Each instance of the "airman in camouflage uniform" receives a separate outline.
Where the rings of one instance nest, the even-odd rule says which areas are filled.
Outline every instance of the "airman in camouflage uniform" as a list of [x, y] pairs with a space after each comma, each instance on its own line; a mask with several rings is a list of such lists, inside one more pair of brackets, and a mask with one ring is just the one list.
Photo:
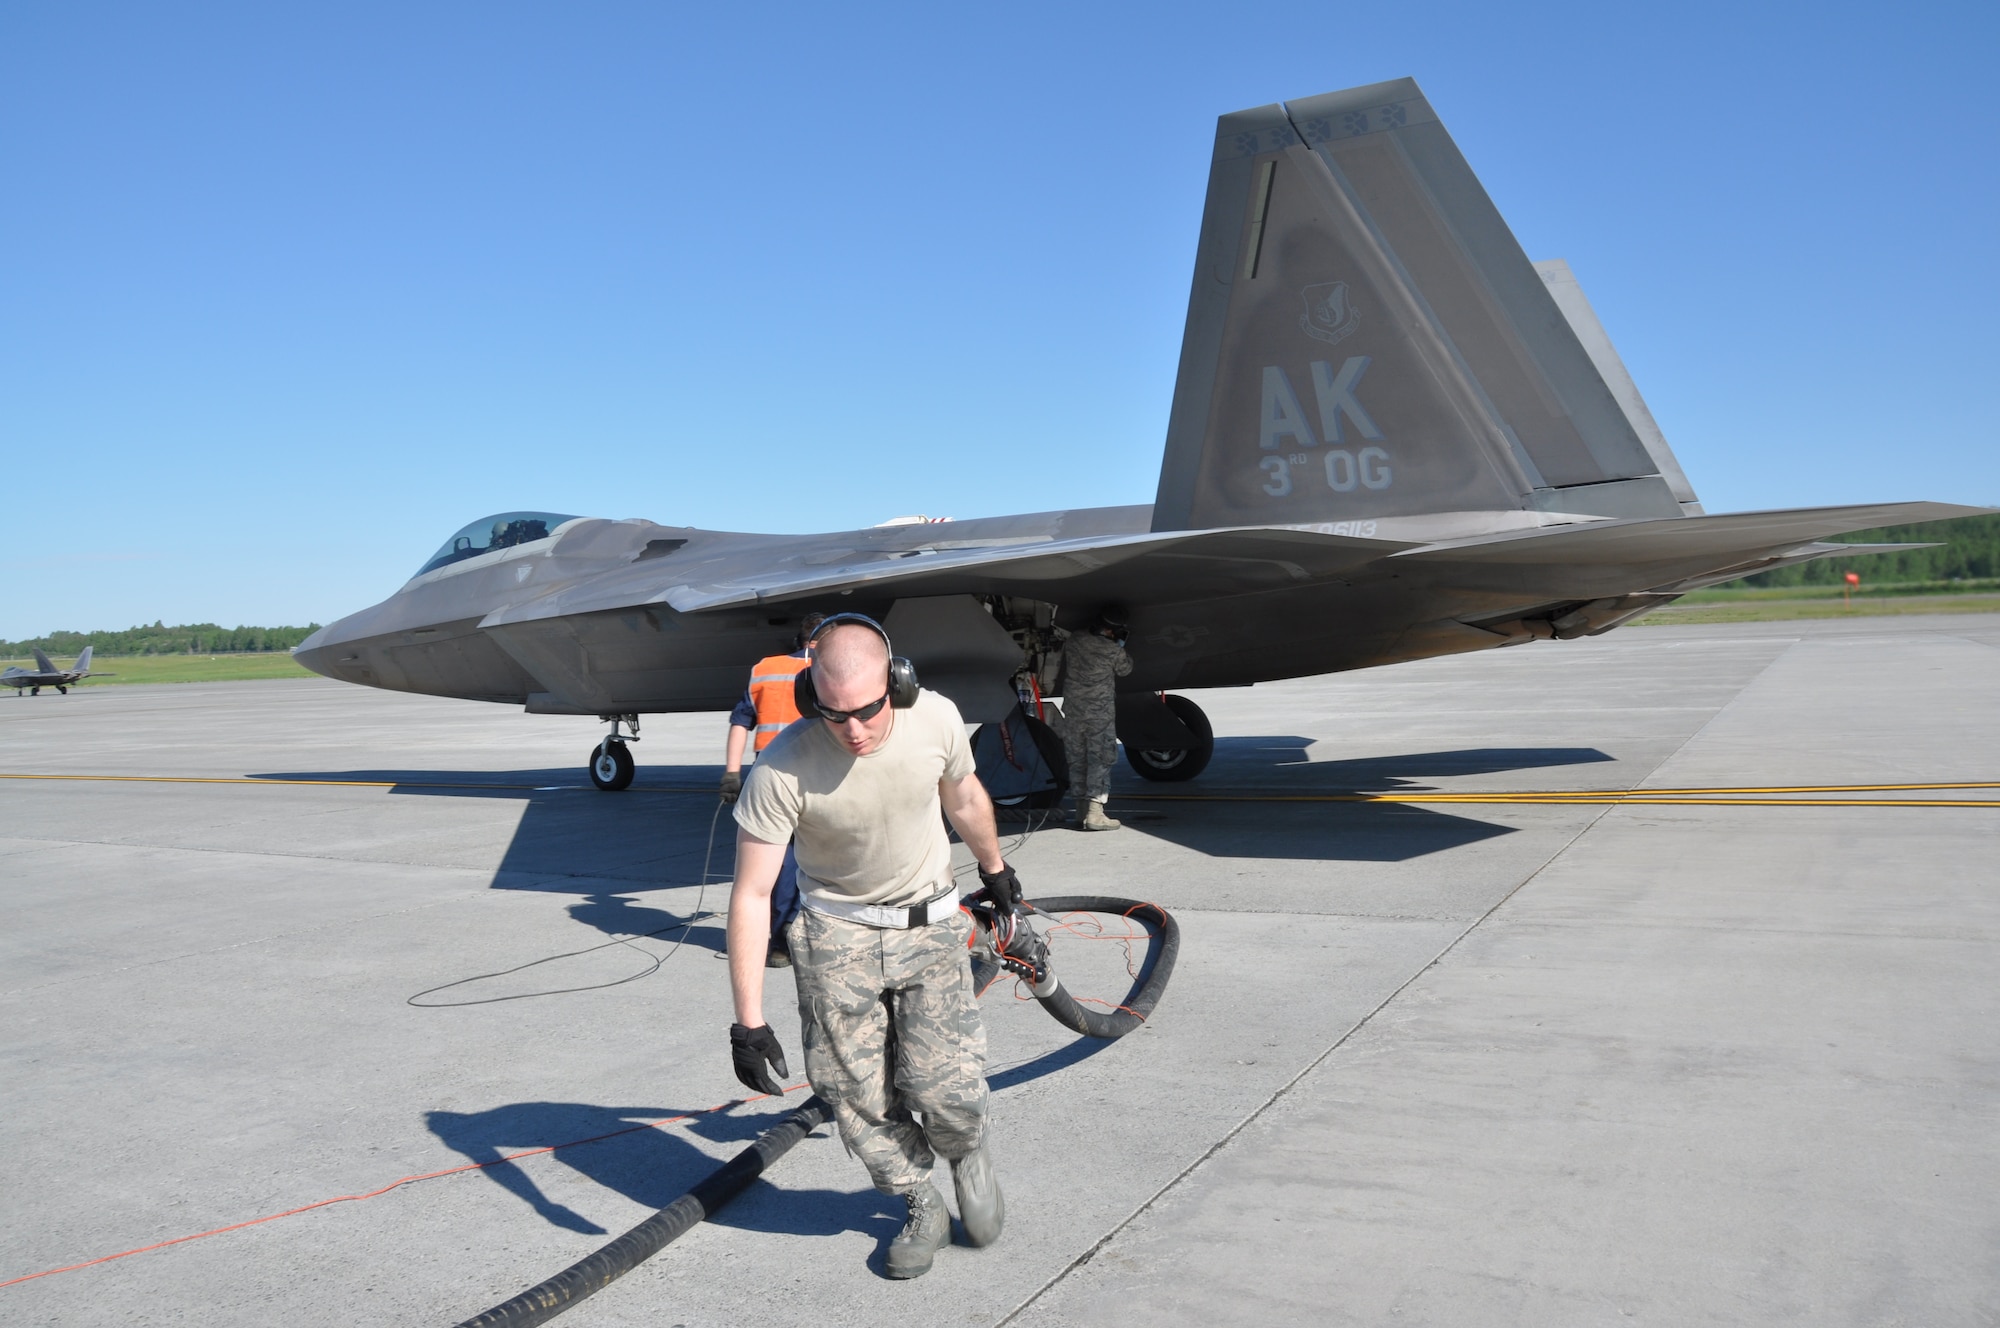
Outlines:
[[979, 1146], [986, 1103], [985, 1038], [973, 990], [967, 950], [973, 924], [963, 911], [929, 927], [889, 931], [803, 910], [787, 930], [797, 970], [807, 1078], [833, 1106], [839, 1133], [849, 1152], [859, 1157], [879, 1190], [902, 1195], [929, 1183], [937, 1153], [961, 1158]]
[[1133, 662], [1122, 645], [1126, 626], [1123, 611], [1108, 608], [1099, 614], [1089, 631], [1071, 634], [1064, 645], [1063, 682], [1064, 739], [1070, 763], [1070, 788], [1076, 811], [1074, 823], [1083, 830], [1112, 830], [1121, 824], [1106, 815], [1111, 769], [1117, 755], [1115, 712], [1116, 679], [1130, 674]]
[[758, 1092], [779, 1094], [788, 1069], [781, 1046], [763, 1016], [763, 947], [787, 841], [795, 843], [803, 909], [788, 927], [809, 1082], [832, 1107], [842, 1139], [881, 1191], [905, 1198], [910, 1219], [885, 1253], [891, 1278], [922, 1276], [951, 1237], [950, 1217], [930, 1174], [940, 1156], [949, 1162], [967, 1244], [989, 1246], [1002, 1232], [1005, 1205], [991, 1164], [986, 1128], [985, 1039], [972, 985], [968, 946], [973, 924], [961, 908], [944, 823], [948, 819], [976, 860], [988, 896], [1018, 906], [1021, 886], [1001, 856], [991, 803], [976, 775], [962, 717], [949, 699], [918, 688], [908, 661], [891, 659], [882, 627], [858, 615], [836, 615], [824, 624], [800, 694], [804, 717], [784, 730], [759, 759], [736, 802], [737, 863], [728, 924], [731, 988], [738, 1019], [729, 1034], [738, 1080]]

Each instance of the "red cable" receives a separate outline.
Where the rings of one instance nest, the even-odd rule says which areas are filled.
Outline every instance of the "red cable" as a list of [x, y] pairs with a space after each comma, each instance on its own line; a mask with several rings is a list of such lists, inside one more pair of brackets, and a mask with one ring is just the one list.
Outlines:
[[[359, 1201], [374, 1198], [411, 1183], [467, 1172], [521, 1159], [693, 1119], [696, 1115], [711, 1114], [768, 1098], [772, 1095], [754, 1095], [720, 1104], [700, 1112], [680, 1115], [591, 1137], [504, 1155], [491, 1161], [404, 1176], [372, 1191], [329, 1198], [280, 1212], [72, 1264], [23, 1275], [0, 1282], [0, 1288], [92, 1266], [273, 1221], [343, 1202]], [[1064, 922], [1050, 931], [1063, 930], [1085, 939], [1133, 940], [1141, 936], [1088, 936], [1075, 930], [1075, 922]], [[787, 1094], [807, 1086], [802, 1083], [785, 1088]], [[1083, 997], [1078, 999], [1102, 1005], [1103, 1001]], [[1113, 1005], [1112, 1009], [1123, 1010], [1127, 1007]], [[1029, 999], [1019, 995], [1017, 986], [1016, 999]]]
[[[1, 1288], [47, 1276], [64, 1273], [131, 1256], [265, 1223], [342, 1202], [370, 1199], [410, 1183], [486, 1168], [502, 1163], [690, 1120], [700, 1114], [711, 1114], [768, 1098], [773, 1095], [753, 1095], [693, 1113], [676, 1116], [599, 1135], [505, 1155], [485, 1163], [469, 1164], [437, 1171], [405, 1176], [372, 1191], [329, 1198], [281, 1212], [76, 1263], [0, 1281]], [[806, 1085], [796, 1084], [784, 1089], [785, 1093], [796, 1091]]]

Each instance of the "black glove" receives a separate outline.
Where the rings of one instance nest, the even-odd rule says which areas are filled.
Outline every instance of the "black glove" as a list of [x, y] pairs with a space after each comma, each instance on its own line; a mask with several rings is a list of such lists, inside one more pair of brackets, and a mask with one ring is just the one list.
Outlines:
[[1047, 980], [1049, 959], [1046, 943], [1023, 919], [1009, 934], [1004, 945], [996, 945], [995, 958], [1003, 969], [1038, 986]]
[[979, 875], [983, 887], [981, 893], [999, 910], [1010, 913], [1017, 911], [1023, 899], [1023, 889], [1013, 868], [1003, 861], [1002, 867], [998, 873], [989, 873], [981, 869]]
[[740, 1024], [732, 1024], [730, 1028], [731, 1052], [736, 1075], [743, 1085], [755, 1091], [773, 1095], [782, 1095], [783, 1088], [772, 1080], [765, 1067], [767, 1061], [780, 1077], [788, 1076], [789, 1072], [782, 1048], [768, 1025], [748, 1028]]
[[723, 803], [732, 804], [737, 801], [742, 787], [743, 777], [739, 771], [727, 771], [721, 776], [720, 787], [720, 796]]

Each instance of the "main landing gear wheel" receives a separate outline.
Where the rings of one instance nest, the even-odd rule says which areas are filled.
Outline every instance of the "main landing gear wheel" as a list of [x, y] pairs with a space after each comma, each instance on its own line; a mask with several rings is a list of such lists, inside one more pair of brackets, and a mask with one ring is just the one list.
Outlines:
[[1142, 777], [1155, 782], [1178, 782], [1192, 779], [1206, 767], [1215, 751], [1212, 725], [1198, 705], [1186, 697], [1166, 694], [1162, 701], [1196, 738], [1196, 746], [1182, 749], [1143, 749], [1124, 744], [1124, 753], [1130, 767]]
[[620, 791], [626, 789], [633, 781], [636, 769], [634, 760], [625, 742], [606, 740], [593, 750], [588, 767], [590, 777], [596, 788], [602, 791]]

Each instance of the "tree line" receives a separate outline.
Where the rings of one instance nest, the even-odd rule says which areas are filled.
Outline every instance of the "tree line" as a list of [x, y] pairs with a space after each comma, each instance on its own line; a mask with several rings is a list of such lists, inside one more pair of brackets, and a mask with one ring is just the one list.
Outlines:
[[209, 623], [168, 626], [158, 621], [150, 626], [137, 626], [121, 631], [57, 631], [38, 638], [16, 641], [0, 641], [0, 656], [24, 657], [37, 648], [53, 656], [76, 655], [87, 645], [95, 647], [96, 655], [223, 654], [290, 650], [319, 628], [317, 622], [303, 627], [238, 626], [232, 629]]
[[1759, 573], [1728, 584], [1735, 587], [1771, 587], [1832, 585], [1840, 583], [1848, 571], [1858, 573], [1863, 584], [1939, 582], [2000, 578], [2000, 515], [1985, 515], [1855, 532], [1838, 537], [1841, 543], [1935, 543], [1940, 546], [1897, 553], [1832, 558]]

